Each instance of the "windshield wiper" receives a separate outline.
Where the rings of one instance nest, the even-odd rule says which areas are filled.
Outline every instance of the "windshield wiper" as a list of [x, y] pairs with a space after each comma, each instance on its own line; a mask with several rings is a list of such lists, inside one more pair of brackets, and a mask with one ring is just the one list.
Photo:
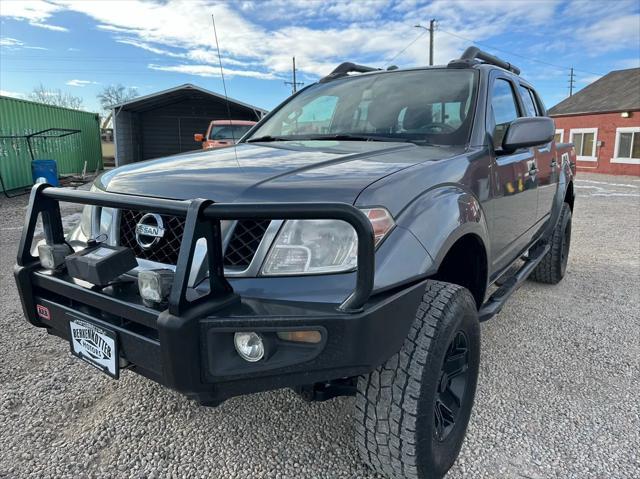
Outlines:
[[321, 141], [325, 140], [350, 141], [370, 141], [393, 142], [409, 142], [410, 140], [404, 138], [392, 137], [388, 137], [373, 135], [342, 134], [330, 134], [328, 135], [312, 135], [304, 139], [313, 140], [317, 140]]
[[412, 140], [399, 137], [389, 137], [374, 135], [341, 134], [340, 134], [325, 134], [321, 135], [310, 135], [302, 137], [294, 136], [276, 136], [266, 135], [246, 140], [247, 143], [260, 142], [291, 141], [367, 141], [390, 142], [412, 142]]
[[257, 142], [265, 142], [284, 141], [290, 141], [290, 138], [284, 137], [279, 137], [268, 135], [254, 138], [251, 138], [245, 141], [248, 143]]

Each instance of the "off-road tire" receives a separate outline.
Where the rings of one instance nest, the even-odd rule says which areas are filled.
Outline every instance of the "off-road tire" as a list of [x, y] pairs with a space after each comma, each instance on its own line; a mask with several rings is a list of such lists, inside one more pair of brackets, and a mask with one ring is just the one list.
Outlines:
[[[371, 373], [359, 378], [356, 399], [355, 418], [356, 442], [361, 458], [376, 471], [394, 479], [433, 479], [443, 477], [455, 461], [462, 445], [472, 408], [476, 387], [480, 356], [480, 330], [475, 302], [470, 292], [463, 287], [438, 281], [429, 281], [408, 335], [400, 351]], [[444, 359], [449, 357], [454, 338], [460, 338], [460, 332], [467, 340], [465, 373], [466, 383], [455, 422], [450, 428], [448, 435], [440, 439], [436, 435], [436, 405], [443, 382]]]
[[551, 240], [550, 250], [530, 275], [529, 279], [540, 283], [555, 284], [559, 283], [565, 275], [571, 239], [571, 231], [572, 213], [570, 207], [567, 203], [563, 203], [561, 213], [552, 235]]

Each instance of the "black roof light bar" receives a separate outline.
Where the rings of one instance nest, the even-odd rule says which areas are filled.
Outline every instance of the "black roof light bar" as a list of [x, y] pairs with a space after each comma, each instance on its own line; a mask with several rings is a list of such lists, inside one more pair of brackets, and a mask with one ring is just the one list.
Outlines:
[[381, 69], [373, 67], [366, 66], [355, 64], [351, 62], [344, 62], [339, 65], [328, 75], [324, 77], [320, 80], [320, 84], [338, 78], [346, 76], [350, 73], [363, 73], [382, 70]]
[[465, 68], [477, 64], [481, 61], [485, 63], [497, 66], [518, 75], [520, 74], [520, 69], [516, 66], [482, 50], [477, 47], [472, 46], [467, 48], [459, 59], [453, 60], [449, 62], [448, 67], [455, 68]]

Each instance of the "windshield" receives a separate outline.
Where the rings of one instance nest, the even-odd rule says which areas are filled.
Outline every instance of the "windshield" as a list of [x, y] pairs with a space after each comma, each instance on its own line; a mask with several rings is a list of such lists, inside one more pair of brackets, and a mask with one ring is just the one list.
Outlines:
[[274, 140], [328, 139], [353, 136], [355, 140], [402, 141], [433, 144], [456, 145], [467, 143], [471, 127], [476, 86], [476, 71], [435, 69], [353, 76], [314, 85], [303, 91], [287, 103], [253, 133], [249, 141]]
[[253, 125], [222, 125], [216, 126], [214, 125], [211, 130], [209, 137], [209, 140], [214, 140], [233, 139], [238, 140], [245, 134], [246, 134]]

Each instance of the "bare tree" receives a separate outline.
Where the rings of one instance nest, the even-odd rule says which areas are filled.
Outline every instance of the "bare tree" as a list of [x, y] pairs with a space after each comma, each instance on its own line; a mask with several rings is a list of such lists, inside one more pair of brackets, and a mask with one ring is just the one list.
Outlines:
[[115, 85], [109, 85], [104, 88], [101, 93], [98, 94], [97, 97], [105, 113], [102, 125], [102, 128], [107, 128], [112, 116], [112, 106], [129, 100], [139, 95], [135, 88], [127, 88], [120, 84]]
[[42, 83], [38, 86], [27, 96], [30, 100], [45, 104], [63, 107], [73, 109], [81, 109], [83, 106], [83, 100], [81, 97], [73, 96], [67, 92], [63, 92], [59, 89], [47, 89]]

